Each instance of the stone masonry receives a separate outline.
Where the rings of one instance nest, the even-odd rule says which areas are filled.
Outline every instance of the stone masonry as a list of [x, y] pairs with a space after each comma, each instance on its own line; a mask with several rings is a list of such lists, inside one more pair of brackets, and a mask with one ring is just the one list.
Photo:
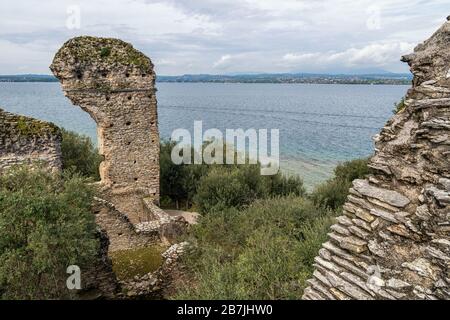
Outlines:
[[127, 43], [117, 39], [86, 37], [78, 37], [67, 41], [57, 53], [50, 68], [61, 82], [64, 93], [72, 102], [90, 114], [97, 124], [100, 154], [105, 158], [100, 167], [101, 185], [104, 198], [111, 202], [135, 224], [154, 220], [155, 216], [145, 205], [143, 199], [149, 199], [154, 203], [159, 203], [159, 138], [157, 116], [157, 104], [155, 92], [155, 75], [151, 60]]
[[414, 76], [413, 85], [405, 97], [405, 108], [394, 116], [375, 138], [376, 150], [368, 165], [376, 172], [363, 180], [355, 180], [343, 209], [343, 214], [331, 228], [328, 241], [324, 243], [315, 260], [315, 270], [302, 299], [312, 300], [323, 299], [343, 300], [348, 299], [450, 299], [450, 103], [450, 21], [444, 24], [431, 38], [415, 48], [414, 53], [403, 57], [403, 61], [408, 63]]
[[53, 171], [58, 171], [62, 169], [61, 150], [61, 133], [58, 127], [50, 123], [23, 116], [10, 113], [0, 109], [0, 170], [5, 169], [18, 164], [31, 164], [38, 162], [43, 164]]
[[185, 229], [186, 221], [171, 217], [157, 206], [159, 202], [159, 151], [160, 145], [158, 128], [155, 77], [151, 60], [129, 44], [118, 39], [87, 37], [78, 37], [67, 41], [57, 53], [50, 68], [61, 82], [64, 93], [72, 102], [90, 114], [97, 124], [100, 153], [104, 158], [100, 166], [100, 194], [96, 201], [96, 220], [98, 225], [107, 232], [110, 242], [110, 251], [123, 250], [140, 247], [145, 247], [159, 241], [169, 243]]

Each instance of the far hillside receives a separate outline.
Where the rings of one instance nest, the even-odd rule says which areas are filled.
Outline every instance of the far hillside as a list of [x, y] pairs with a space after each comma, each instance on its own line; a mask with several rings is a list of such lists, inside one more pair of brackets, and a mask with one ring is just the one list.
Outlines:
[[[394, 73], [355, 74], [321, 74], [299, 73], [292, 73], [270, 74], [263, 73], [261, 74], [248, 74], [226, 75], [194, 74], [190, 75], [170, 76], [166, 76], [162, 75], [157, 77], [157, 82], [169, 82], [208, 83], [305, 83], [328, 84], [379, 84], [402, 85], [410, 84], [412, 78], [410, 74]], [[56, 82], [57, 80], [53, 75], [47, 75], [25, 74], [23, 75], [0, 75], [0, 82]]]

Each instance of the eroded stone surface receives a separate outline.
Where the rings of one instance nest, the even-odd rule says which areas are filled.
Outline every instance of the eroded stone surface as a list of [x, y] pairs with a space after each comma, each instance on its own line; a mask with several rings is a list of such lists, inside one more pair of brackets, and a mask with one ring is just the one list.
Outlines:
[[450, 299], [450, 279], [448, 275], [450, 254], [450, 80], [448, 76], [450, 68], [450, 22], [446, 22], [430, 39], [417, 46], [413, 54], [403, 57], [403, 61], [408, 63], [414, 76], [413, 85], [405, 97], [406, 108], [392, 118], [375, 138], [376, 151], [369, 164], [376, 172], [365, 179], [355, 180], [343, 210], [344, 216], [339, 217], [329, 236], [330, 240], [323, 245], [329, 254], [317, 257], [312, 281], [303, 296], [307, 299]]
[[153, 220], [154, 216], [145, 206], [142, 199], [150, 196], [156, 204], [159, 200], [159, 139], [155, 90], [155, 75], [152, 62], [143, 54], [135, 49], [129, 44], [117, 39], [86, 37], [78, 37], [67, 41], [57, 53], [50, 68], [60, 81], [65, 95], [74, 103], [90, 114], [97, 124], [100, 154], [105, 158], [100, 167], [100, 174], [104, 197], [115, 204], [134, 223]]
[[58, 127], [51, 123], [46, 122], [23, 116], [10, 113], [0, 109], [0, 170], [9, 168], [14, 165], [23, 164], [32, 164], [35, 162], [39, 162], [46, 166], [53, 171], [61, 170], [62, 166], [61, 149], [61, 133]]
[[[159, 151], [160, 145], [158, 127], [155, 76], [151, 60], [129, 44], [117, 39], [86, 37], [78, 37], [67, 41], [57, 53], [50, 68], [61, 83], [64, 93], [74, 104], [79, 106], [96, 121], [100, 153], [104, 158], [100, 166], [100, 195], [95, 200], [94, 210], [97, 224], [106, 231], [109, 238], [109, 252], [147, 247], [157, 244], [169, 245], [184, 229], [187, 223], [181, 218], [172, 218], [157, 206], [159, 202]], [[150, 274], [127, 283], [121, 283], [122, 289], [127, 290], [131, 296], [147, 295], [169, 285], [172, 278], [171, 272], [176, 269], [175, 262], [179, 246], [165, 258], [165, 262], [158, 274]]]

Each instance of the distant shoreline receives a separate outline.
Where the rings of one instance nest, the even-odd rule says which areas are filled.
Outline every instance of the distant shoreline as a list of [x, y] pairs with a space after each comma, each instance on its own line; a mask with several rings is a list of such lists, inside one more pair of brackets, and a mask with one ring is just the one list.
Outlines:
[[[412, 78], [410, 74], [396, 74], [392, 73], [382, 74], [371, 74], [351, 75], [343, 74], [339, 75], [331, 74], [303, 74], [258, 74], [228, 75], [193, 75], [171, 76], [157, 76], [157, 82], [162, 83], [229, 83], [282, 84], [348, 84], [371, 85], [410, 85]], [[24, 75], [0, 75], [0, 82], [58, 82], [58, 79], [50, 75], [42, 75], [26, 74]]]

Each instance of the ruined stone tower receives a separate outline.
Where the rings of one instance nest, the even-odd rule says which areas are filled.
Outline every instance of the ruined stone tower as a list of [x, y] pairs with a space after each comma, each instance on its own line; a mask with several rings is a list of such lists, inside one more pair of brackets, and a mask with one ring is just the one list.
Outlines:
[[369, 164], [376, 172], [364, 180], [355, 180], [343, 210], [343, 214], [331, 228], [329, 239], [323, 246], [315, 260], [315, 271], [302, 298], [307, 299], [450, 299], [450, 21], [442, 26], [430, 39], [417, 46], [413, 54], [404, 56], [402, 60], [408, 63], [414, 76], [413, 85], [405, 97], [405, 108], [394, 116], [375, 138], [376, 151]]
[[125, 213], [133, 223], [153, 220], [152, 213], [147, 211], [143, 200], [155, 202], [159, 202], [159, 138], [157, 116], [157, 103], [155, 93], [155, 75], [151, 60], [129, 44], [117, 39], [86, 37], [79, 37], [68, 40], [57, 53], [50, 68], [55, 75], [61, 82], [64, 93], [72, 102], [90, 114], [97, 124], [99, 152], [105, 158], [100, 167], [101, 184], [103, 188], [103, 195]]

